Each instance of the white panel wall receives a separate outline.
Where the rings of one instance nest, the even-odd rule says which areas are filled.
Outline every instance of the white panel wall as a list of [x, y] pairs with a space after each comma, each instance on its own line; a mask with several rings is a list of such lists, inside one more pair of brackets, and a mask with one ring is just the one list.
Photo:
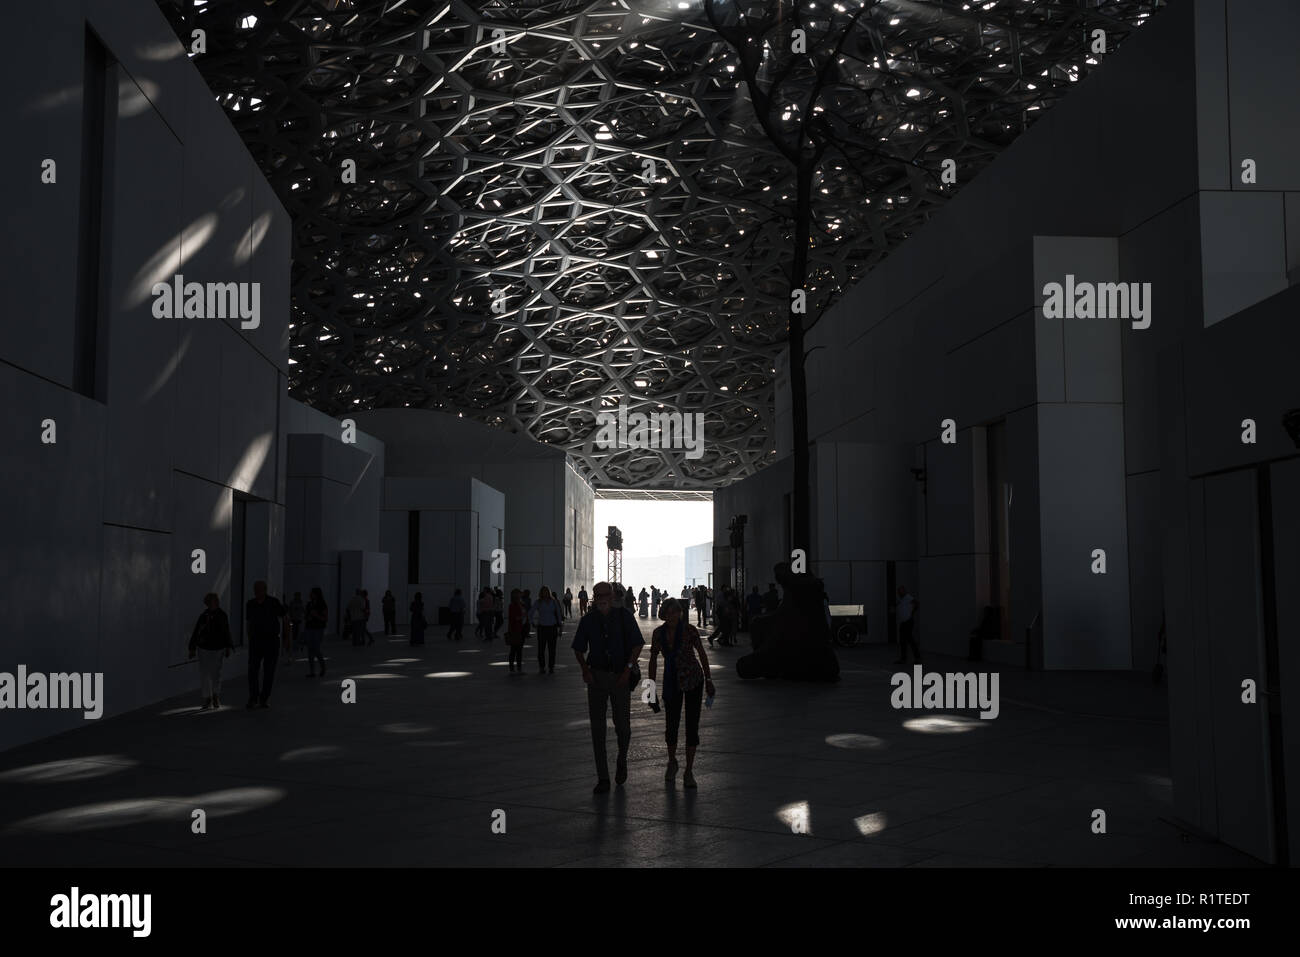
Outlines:
[[[0, 605], [11, 623], [0, 667], [104, 672], [107, 715], [119, 713], [197, 686], [197, 670], [182, 654], [204, 594], [211, 589], [229, 603], [231, 493], [236, 487], [266, 501], [264, 531], [248, 561], [277, 579], [285, 529], [278, 498], [276, 423], [287, 320], [289, 220], [154, 3], [143, 0], [54, 0], [24, 14], [0, 71], [14, 104], [15, 148], [1, 151], [7, 192], [5, 255], [0, 256], [0, 278], [8, 291], [0, 331], [0, 419], [17, 438], [0, 464], [0, 496], [9, 508], [8, 533], [0, 547]], [[98, 401], [73, 392], [81, 238], [84, 47], [87, 27], [100, 36], [116, 63], [106, 74], [117, 108], [106, 124], [104, 169], [88, 171], [103, 182], [99, 344], [107, 372]], [[220, 319], [155, 319], [150, 286], [178, 272], [198, 281], [255, 281], [263, 284], [262, 335], [257, 338]], [[23, 712], [25, 719], [0, 726], [0, 748], [81, 724], [81, 716], [55, 712]], [[254, 216], [267, 223], [267, 239], [235, 253]], [[39, 422], [48, 416], [57, 422], [58, 443], [41, 445]], [[45, 157], [57, 161], [57, 182], [40, 184], [40, 163]], [[207, 550], [207, 573], [192, 574], [190, 553], [197, 546]], [[243, 670], [242, 655], [227, 666], [232, 678]]]

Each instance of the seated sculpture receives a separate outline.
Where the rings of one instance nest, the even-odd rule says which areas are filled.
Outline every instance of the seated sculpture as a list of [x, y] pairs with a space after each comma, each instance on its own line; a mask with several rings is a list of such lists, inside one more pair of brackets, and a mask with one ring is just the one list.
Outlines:
[[753, 652], [737, 661], [737, 675], [742, 678], [780, 678], [788, 680], [833, 682], [839, 680], [839, 664], [833, 648], [824, 610], [824, 583], [809, 574], [792, 572], [789, 562], [775, 565], [774, 574], [784, 593], [776, 613], [753, 617], [750, 628]]

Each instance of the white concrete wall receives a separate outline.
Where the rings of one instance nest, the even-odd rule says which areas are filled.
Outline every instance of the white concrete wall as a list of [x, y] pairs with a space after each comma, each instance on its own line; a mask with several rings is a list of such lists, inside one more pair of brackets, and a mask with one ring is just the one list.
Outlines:
[[586, 586], [589, 593], [594, 582], [593, 547], [595, 542], [594, 513], [595, 493], [591, 486], [577, 471], [572, 464], [565, 462], [565, 500], [564, 561], [563, 582], [556, 585], [562, 595], [565, 588], [569, 587], [576, 596], [581, 587]]
[[[356, 587], [370, 587], [341, 579], [341, 556], [343, 552], [373, 553], [384, 550], [380, 540], [380, 511], [383, 493], [384, 444], [358, 430], [354, 442], [343, 443], [342, 423], [299, 402], [285, 398], [282, 420], [286, 435], [287, 463], [285, 533], [285, 592], [291, 597], [296, 590], [307, 600], [313, 587], [320, 587], [330, 610], [326, 634], [339, 634], [342, 610]], [[372, 614], [379, 613], [372, 593]]]
[[[1300, 333], [1293, 318], [1300, 307], [1300, 288], [1293, 288], [1210, 327], [1164, 355], [1159, 386], [1165, 432], [1158, 489], [1162, 530], [1163, 598], [1167, 611], [1171, 746], [1175, 806], [1180, 816], [1264, 860], [1274, 860], [1274, 778], [1279, 772], [1288, 785], [1300, 774], [1300, 712], [1294, 689], [1300, 686], [1300, 617], [1297, 612], [1300, 548], [1295, 530], [1300, 524], [1300, 454], [1280, 424], [1283, 410], [1296, 407], [1294, 357], [1300, 350]], [[1300, 811], [1300, 791], [1288, 786], [1281, 813], [1292, 821]], [[1242, 682], [1249, 677], [1259, 685], [1258, 705], [1242, 703]], [[1241, 420], [1256, 419], [1257, 442], [1243, 444]], [[1300, 834], [1288, 827], [1291, 859], [1300, 851]], [[1263, 572], [1272, 566], [1272, 599], [1267, 592]], [[1270, 629], [1277, 659], [1270, 662]]]
[[543, 584], [563, 591], [566, 583], [575, 581], [574, 570], [590, 575], [581, 553], [575, 558], [567, 549], [566, 525], [577, 511], [579, 535], [590, 534], [594, 513], [594, 493], [569, 466], [566, 454], [532, 439], [434, 411], [407, 409], [380, 409], [356, 414], [358, 425], [385, 442], [387, 475], [407, 477], [473, 477], [505, 495], [505, 546], [508, 570], [503, 587], [539, 589]]
[[[119, 714], [193, 687], [197, 698], [197, 671], [184, 652], [205, 591], [216, 591], [229, 612], [232, 498], [237, 493], [268, 502], [249, 564], [279, 582], [283, 536], [282, 457], [276, 422], [287, 363], [290, 221], [155, 5], [145, 0], [52, 0], [17, 17], [0, 71], [11, 103], [10, 147], [0, 152], [6, 199], [5, 255], [0, 256], [0, 280], [7, 292], [0, 346], [0, 423], [13, 439], [0, 464], [0, 495], [9, 517], [0, 554], [0, 601], [8, 622], [0, 667], [105, 673], [105, 715]], [[118, 63], [106, 75], [118, 106], [106, 126], [103, 182], [102, 295], [97, 350], [106, 372], [96, 393], [83, 395], [74, 376], [80, 241], [84, 45], [87, 25], [97, 33]], [[260, 282], [261, 327], [243, 331], [237, 319], [156, 319], [150, 286], [179, 272], [197, 282]], [[83, 724], [80, 713], [21, 710], [0, 723], [0, 748]], [[57, 421], [57, 445], [40, 443], [40, 423], [47, 417]], [[55, 183], [40, 183], [41, 162], [48, 157], [58, 163]], [[191, 573], [193, 548], [207, 551], [207, 572]], [[242, 655], [228, 663], [226, 675], [235, 681], [245, 668]]]
[[682, 584], [708, 585], [720, 583], [711, 582], [710, 575], [714, 570], [713, 561], [713, 542], [708, 542], [686, 547], [684, 553], [684, 581], [676, 585], [676, 591], [670, 591], [670, 594], [678, 594]]
[[[472, 615], [472, 604], [483, 584], [496, 584], [497, 576], [482, 580], [480, 562], [490, 562], [498, 541], [504, 537], [505, 498], [500, 492], [475, 479], [451, 476], [435, 478], [386, 478], [381, 538], [382, 548], [391, 556], [391, 587], [398, 602], [397, 619], [402, 626], [409, 622], [409, 605], [416, 592], [422, 593], [428, 621], [437, 623], [439, 607], [447, 606], [456, 588], [460, 588]], [[413, 511], [419, 512], [419, 572], [412, 576], [408, 558], [410, 545], [409, 514]]]
[[[1198, 0], [1166, 7], [831, 309], [809, 336], [810, 427], [814, 443], [836, 445], [814, 455], [818, 505], [817, 560], [851, 564], [842, 542], [870, 542], [874, 514], [910, 514], [916, 495], [891, 485], [871, 490], [862, 510], [843, 502], [863, 463], [842, 457], [843, 444], [914, 447], [928, 477], [918, 542], [921, 645], [930, 650], [963, 655], [990, 557], [980, 484], [983, 426], [1005, 420], [1010, 485], [1011, 635], [1017, 641], [1039, 611], [1045, 667], [1150, 670], [1161, 618], [1166, 616], [1175, 795], [1180, 816], [1265, 860], [1273, 854], [1273, 782], [1284, 765], [1297, 773], [1298, 718], [1279, 689], [1296, 684], [1293, 583], [1278, 581], [1273, 607], [1264, 600], [1263, 527], [1274, 529], [1274, 574], [1296, 568], [1291, 499], [1296, 451], [1277, 424], [1283, 408], [1295, 407], [1295, 283], [1300, 277], [1300, 125], [1283, 121], [1300, 70], [1289, 39], [1300, 29], [1300, 7], [1282, 0]], [[1152, 325], [1140, 330], [1121, 320], [1046, 320], [1040, 313], [1042, 282], [1066, 273], [1152, 284]], [[718, 502], [750, 494], [776, 509], [786, 480], [761, 489], [762, 476], [718, 493]], [[1255, 673], [1273, 683], [1272, 706], [1242, 707], [1239, 676]], [[1269, 503], [1259, 496], [1261, 473], [1287, 491]], [[957, 444], [937, 441], [943, 418], [957, 420]], [[1258, 443], [1241, 443], [1241, 419], [1260, 422]], [[1107, 575], [1091, 574], [1091, 549], [1106, 548]], [[1257, 162], [1257, 183], [1241, 182], [1244, 159]]]

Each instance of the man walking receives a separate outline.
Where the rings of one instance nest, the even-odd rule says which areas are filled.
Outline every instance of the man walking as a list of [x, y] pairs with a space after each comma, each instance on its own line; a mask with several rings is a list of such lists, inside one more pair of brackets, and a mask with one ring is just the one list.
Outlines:
[[607, 581], [593, 586], [592, 597], [596, 612], [581, 619], [572, 645], [587, 686], [590, 724], [598, 780], [593, 793], [607, 793], [610, 789], [606, 743], [606, 717], [611, 701], [618, 746], [615, 784], [622, 785], [627, 779], [627, 754], [630, 743], [630, 668], [639, 658], [644, 642], [634, 615], [625, 608], [613, 604], [613, 588]]
[[447, 640], [461, 640], [465, 609], [465, 601], [460, 588], [456, 588], [449, 604], [449, 629], [447, 635]]
[[[267, 583], [260, 580], [254, 583], [254, 598], [247, 602], [246, 611], [249, 639], [248, 679], [249, 687], [248, 709], [259, 707], [264, 709], [269, 708], [268, 702], [272, 687], [278, 654], [278, 642], [282, 627], [287, 627], [287, 613], [282, 603], [275, 598], [267, 595]], [[259, 688], [259, 667], [262, 673]]]
[[588, 609], [588, 596], [585, 585], [581, 586], [578, 594], [579, 606], [579, 612], [580, 616], [586, 616]]

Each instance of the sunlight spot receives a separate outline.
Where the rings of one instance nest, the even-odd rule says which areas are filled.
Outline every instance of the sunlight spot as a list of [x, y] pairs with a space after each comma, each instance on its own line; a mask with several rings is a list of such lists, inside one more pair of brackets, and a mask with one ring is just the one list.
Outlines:
[[187, 821], [193, 808], [203, 808], [209, 818], [222, 817], [254, 810], [282, 800], [288, 793], [279, 788], [251, 787], [231, 789], [190, 796], [166, 796], [109, 801], [80, 805], [34, 816], [11, 824], [7, 831], [12, 832], [25, 828], [48, 832], [75, 832], [145, 823]]
[[980, 720], [961, 716], [937, 715], [933, 716], [913, 718], [903, 722], [903, 727], [911, 731], [930, 734], [943, 734], [964, 733], [982, 725]]
[[388, 733], [401, 734], [420, 734], [431, 733], [435, 730], [432, 726], [424, 725], [416, 725], [405, 722], [398, 722], [380, 726], [380, 730]]
[[884, 830], [887, 824], [887, 816], [885, 812], [877, 812], [855, 818], [854, 823], [861, 835], [866, 836], [877, 833]]
[[320, 760], [332, 757], [339, 753], [341, 749], [334, 745], [323, 745], [296, 749], [286, 752], [278, 760], [285, 761], [309, 761]]
[[0, 782], [11, 783], [59, 783], [105, 776], [138, 765], [137, 761], [118, 755], [103, 755], [95, 757], [65, 759], [36, 764], [0, 772]]
[[853, 750], [874, 750], [887, 747], [887, 743], [883, 740], [874, 736], [852, 733], [842, 733], [826, 736], [825, 741], [828, 745], [839, 748]]
[[776, 811], [776, 817], [786, 824], [794, 834], [812, 835], [810, 807], [807, 801], [802, 801], [786, 805]]

